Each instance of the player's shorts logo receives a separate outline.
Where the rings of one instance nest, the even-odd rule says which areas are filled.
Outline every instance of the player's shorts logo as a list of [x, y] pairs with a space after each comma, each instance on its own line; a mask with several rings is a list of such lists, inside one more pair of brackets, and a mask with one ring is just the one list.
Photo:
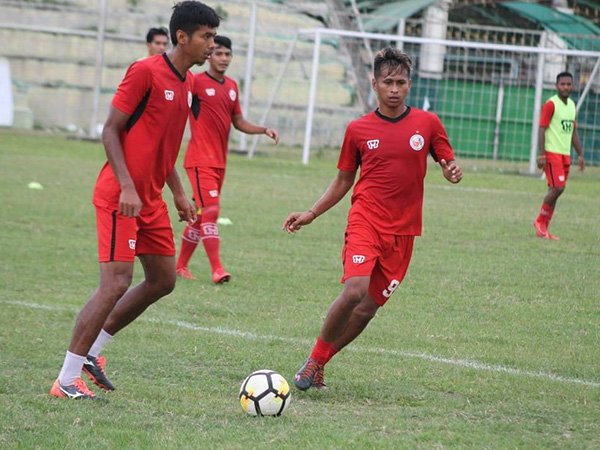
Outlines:
[[136, 240], [132, 239], [129, 239], [128, 242], [129, 247], [131, 250], [135, 250], [136, 246]]
[[216, 92], [214, 88], [207, 88], [205, 91], [208, 96], [215, 96]]
[[363, 264], [366, 258], [364, 255], [353, 255], [352, 258], [352, 262], [355, 264]]
[[564, 182], [565, 180], [565, 176], [563, 175], [559, 175], [558, 178], [560, 182]]
[[420, 151], [423, 148], [424, 144], [424, 137], [417, 133], [410, 137], [409, 143], [412, 149], [416, 151]]
[[188, 95], [187, 99], [188, 103], [188, 107], [190, 107], [190, 109], [192, 104], [193, 98], [191, 91], [188, 91]]
[[374, 140], [369, 140], [367, 141], [367, 145], [368, 149], [373, 150], [378, 148], [380, 143], [379, 139], [372, 139]]
[[219, 190], [211, 190], [210, 189], [209, 194], [212, 198], [218, 197], [219, 192], [217, 191]]
[[237, 94], [235, 90], [234, 89], [230, 89], [229, 92], [229, 96], [232, 101], [235, 101], [237, 97]]
[[165, 99], [169, 101], [173, 101], [174, 99], [174, 91], [168, 90], [166, 90], [164, 91]]

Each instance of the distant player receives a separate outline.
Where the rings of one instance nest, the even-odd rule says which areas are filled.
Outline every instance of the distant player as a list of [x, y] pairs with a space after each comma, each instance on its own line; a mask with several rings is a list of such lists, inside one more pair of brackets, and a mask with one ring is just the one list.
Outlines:
[[148, 56], [152, 56], [165, 53], [169, 42], [168, 30], [163, 27], [158, 28], [150, 28], [146, 36], [146, 40], [148, 52]]
[[209, 60], [209, 67], [207, 71], [195, 76], [194, 85], [194, 94], [200, 98], [200, 108], [190, 110], [191, 137], [185, 156], [184, 165], [193, 190], [193, 194], [197, 209], [198, 219], [195, 223], [187, 225], [183, 233], [180, 253], [177, 263], [177, 274], [183, 278], [194, 279], [188, 268], [188, 264], [199, 242], [202, 242], [211, 267], [213, 282], [219, 284], [229, 281], [231, 275], [224, 270], [220, 258], [220, 239], [217, 221], [220, 209], [220, 196], [225, 176], [228, 148], [228, 142], [231, 124], [237, 129], [247, 134], [264, 134], [278, 143], [278, 130], [253, 124], [246, 120], [241, 111], [237, 84], [233, 79], [225, 75], [233, 57], [231, 39], [220, 35], [215, 38], [215, 48]]
[[[129, 68], [115, 94], [103, 132], [103, 141], [108, 160], [98, 176], [93, 197], [96, 212], [100, 273], [100, 283], [79, 314], [62, 368], [50, 392], [52, 396], [70, 399], [94, 399], [95, 395], [80, 377], [82, 369], [95, 384], [107, 391], [115, 389], [105, 374], [105, 359], [98, 355], [117, 332], [133, 321], [153, 303], [171, 292], [175, 285], [175, 248], [172, 228], [162, 193], [165, 182], [170, 187], [181, 220], [195, 221], [195, 206], [189, 202], [174, 166], [177, 158], [192, 99], [193, 75], [187, 70], [194, 65], [204, 63], [214, 48], [214, 39], [220, 19], [213, 9], [200, 2], [186, 1], [175, 4], [170, 22], [171, 39], [176, 44], [171, 51], [135, 62]], [[133, 275], [134, 260], [137, 255], [143, 267], [144, 280], [129, 290]]]
[[570, 153], [573, 146], [578, 155], [578, 164], [581, 171], [585, 168], [584, 156], [579, 139], [576, 122], [576, 105], [570, 97], [573, 87], [573, 76], [568, 71], [557, 74], [556, 81], [557, 94], [552, 97], [543, 105], [539, 125], [539, 154], [537, 162], [538, 168], [544, 170], [548, 186], [548, 192], [544, 198], [540, 212], [534, 223], [536, 236], [552, 240], [558, 240], [558, 237], [549, 233], [548, 228], [554, 212], [557, 200], [564, 191], [569, 174], [571, 162]]
[[[338, 203], [354, 185], [342, 256], [344, 271], [342, 279], [344, 290], [330, 306], [315, 345], [309, 357], [293, 379], [297, 389], [324, 388], [324, 367], [334, 355], [360, 335], [380, 307], [384, 305], [403, 280], [411, 259], [414, 237], [421, 234], [423, 192], [428, 153], [439, 163], [444, 177], [452, 183], [458, 183], [462, 177], [461, 169], [454, 161], [454, 155], [445, 130], [440, 120], [435, 114], [409, 107], [404, 103], [411, 86], [411, 58], [394, 48], [386, 48], [375, 54], [372, 87], [377, 96], [379, 106], [376, 110], [350, 123], [346, 131], [338, 163], [338, 174], [324, 193], [308, 211], [290, 213], [282, 227], [290, 233], [296, 232]], [[355, 177], [360, 168], [360, 175], [355, 185]]]

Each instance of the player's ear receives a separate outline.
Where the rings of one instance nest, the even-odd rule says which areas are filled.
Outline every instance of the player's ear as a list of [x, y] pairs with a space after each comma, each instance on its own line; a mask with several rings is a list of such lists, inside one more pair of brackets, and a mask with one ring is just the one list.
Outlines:
[[188, 35], [185, 31], [181, 30], [176, 30], [177, 45], [185, 45], [187, 44], [189, 40], [189, 36]]
[[376, 91], [376, 79], [373, 77], [371, 81], [371, 85], [373, 90]]

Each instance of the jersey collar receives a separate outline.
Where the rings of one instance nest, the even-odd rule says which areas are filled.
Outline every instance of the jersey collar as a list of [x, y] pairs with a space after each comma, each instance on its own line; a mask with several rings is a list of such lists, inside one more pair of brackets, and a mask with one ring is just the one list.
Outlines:
[[207, 71], [203, 72], [211, 79], [220, 84], [224, 84], [225, 82], [225, 78], [224, 78], [221, 80], [218, 79], [214, 77]]
[[377, 116], [382, 119], [389, 122], [394, 123], [395, 123], [401, 120], [408, 115], [411, 109], [407, 104], [407, 107], [405, 111], [399, 116], [393, 118], [383, 115], [378, 108], [374, 111]]
[[177, 70], [168, 57], [166, 53], [163, 53], [163, 57], [168, 66], [171, 70], [182, 82], [186, 80], [186, 76], [184, 75], [182, 76], [178, 70]]

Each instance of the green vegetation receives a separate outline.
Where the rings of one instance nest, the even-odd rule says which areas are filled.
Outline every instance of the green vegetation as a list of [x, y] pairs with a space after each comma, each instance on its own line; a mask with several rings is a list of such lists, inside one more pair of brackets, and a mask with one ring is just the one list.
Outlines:
[[[200, 250], [189, 267], [199, 281], [179, 281], [175, 292], [148, 310], [140, 319], [117, 335], [106, 351], [109, 374], [118, 387], [106, 404], [50, 399], [48, 392], [60, 368], [77, 312], [97, 284], [96, 244], [91, 190], [105, 156], [100, 145], [41, 133], [19, 134], [0, 129], [0, 256], [0, 448], [221, 448], [232, 449], [265, 448], [363, 449], [368, 448], [600, 448], [600, 303], [600, 237], [597, 226], [600, 194], [600, 169], [592, 168], [581, 175], [576, 170], [556, 212], [551, 231], [563, 239], [551, 243], [534, 237], [532, 223], [546, 188], [539, 178], [469, 170], [460, 186], [450, 186], [432, 165], [426, 183], [424, 236], [418, 239], [408, 277], [364, 334], [327, 366], [328, 392], [293, 392], [292, 404], [283, 417], [259, 419], [244, 415], [236, 398], [241, 381], [252, 371], [266, 367], [281, 372], [289, 382], [311, 348], [328, 305], [340, 290], [340, 256], [348, 199], [293, 237], [279, 230], [288, 212], [309, 207], [335, 174], [335, 157], [314, 157], [309, 168], [299, 164], [300, 154], [288, 155], [286, 150], [251, 160], [232, 154], [223, 196], [222, 216], [230, 218], [234, 225], [221, 227], [223, 260], [235, 278], [226, 286], [212, 286], [205, 257]], [[42, 183], [44, 190], [27, 189], [30, 181]], [[176, 235], [184, 228], [177, 222]]]

